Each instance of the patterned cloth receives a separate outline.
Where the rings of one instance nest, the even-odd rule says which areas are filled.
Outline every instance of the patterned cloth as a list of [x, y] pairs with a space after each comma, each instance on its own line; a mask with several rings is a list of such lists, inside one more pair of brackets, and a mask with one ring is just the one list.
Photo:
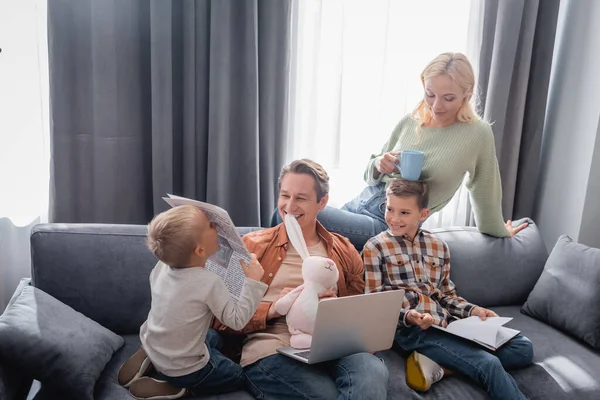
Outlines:
[[419, 231], [412, 242], [405, 236], [401, 237], [392, 235], [391, 231], [387, 230], [372, 238], [366, 244], [363, 251], [363, 258], [366, 278], [365, 293], [401, 289], [405, 289], [405, 296], [399, 320], [399, 326], [408, 326], [406, 322], [406, 316], [409, 310], [414, 309], [421, 313], [430, 313], [434, 320], [434, 324], [444, 327], [456, 317], [461, 318], [468, 317], [475, 306], [457, 295], [455, 286], [450, 279], [450, 256], [449, 249], [446, 243], [429, 232], [424, 230]]

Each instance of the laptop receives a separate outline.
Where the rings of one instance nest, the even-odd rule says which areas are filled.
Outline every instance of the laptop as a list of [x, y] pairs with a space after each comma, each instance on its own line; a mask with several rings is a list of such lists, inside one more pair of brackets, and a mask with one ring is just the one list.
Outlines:
[[382, 292], [336, 298], [327, 298], [320, 301], [318, 306], [312, 340], [310, 349], [295, 349], [291, 347], [279, 348], [278, 352], [302, 362], [312, 364], [337, 359], [349, 355], [361, 352], [367, 352], [371, 353], [391, 348], [396, 330], [404, 296], [404, 290], [391, 290]]

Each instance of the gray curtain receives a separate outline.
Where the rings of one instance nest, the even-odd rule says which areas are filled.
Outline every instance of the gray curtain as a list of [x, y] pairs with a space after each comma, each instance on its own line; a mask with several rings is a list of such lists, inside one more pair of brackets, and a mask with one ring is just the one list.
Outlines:
[[48, 0], [48, 21], [51, 111], [51, 222], [146, 223], [156, 213], [168, 207], [160, 197], [171, 193], [213, 203], [227, 209], [236, 225], [268, 225], [276, 196], [276, 180], [284, 160], [289, 63], [289, 34], [291, 7], [289, 0], [185, 0], [181, 1], [109, 0]]
[[600, 249], [600, 135], [600, 76], [597, 71], [600, 60], [600, 3], [596, 0], [562, 0], [560, 6], [557, 35], [549, 95], [547, 116], [542, 147], [540, 179], [536, 188], [538, 194], [535, 217], [548, 249], [552, 249], [559, 237], [566, 234], [576, 242]]
[[516, 219], [527, 216], [531, 217], [534, 210], [537, 180], [539, 176], [541, 141], [543, 132], [559, 6], [560, 0], [485, 0], [483, 11], [483, 33], [479, 61], [479, 80], [484, 118], [492, 123], [503, 188], [503, 212], [505, 219]]

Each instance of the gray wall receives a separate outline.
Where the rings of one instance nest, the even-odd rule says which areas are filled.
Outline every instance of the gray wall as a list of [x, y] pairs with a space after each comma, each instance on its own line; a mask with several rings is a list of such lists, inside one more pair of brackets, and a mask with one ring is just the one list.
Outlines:
[[600, 1], [588, 0], [567, 0], [561, 2], [555, 51], [550, 82], [550, 89], [542, 150], [541, 177], [537, 189], [538, 201], [534, 218], [539, 225], [547, 247], [551, 249], [559, 236], [565, 233], [577, 241], [595, 247], [600, 247], [600, 139], [600, 23]]

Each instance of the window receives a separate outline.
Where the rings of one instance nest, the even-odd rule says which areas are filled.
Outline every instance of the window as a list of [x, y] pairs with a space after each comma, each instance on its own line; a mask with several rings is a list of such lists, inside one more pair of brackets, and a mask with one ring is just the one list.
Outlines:
[[[357, 195], [364, 187], [363, 173], [370, 155], [379, 152], [401, 117], [411, 111], [423, 95], [419, 77], [421, 71], [431, 59], [443, 52], [462, 52], [468, 55], [471, 7], [470, 0], [446, 1], [442, 0], [412, 1], [379, 0], [299, 0], [294, 3], [293, 15], [291, 81], [289, 123], [292, 137], [287, 156], [288, 160], [306, 157], [321, 163], [331, 176], [330, 205], [339, 207]], [[466, 193], [463, 189], [461, 203], [466, 204]], [[437, 224], [440, 215], [429, 218]], [[455, 220], [446, 218], [446, 223], [451, 225]]]

